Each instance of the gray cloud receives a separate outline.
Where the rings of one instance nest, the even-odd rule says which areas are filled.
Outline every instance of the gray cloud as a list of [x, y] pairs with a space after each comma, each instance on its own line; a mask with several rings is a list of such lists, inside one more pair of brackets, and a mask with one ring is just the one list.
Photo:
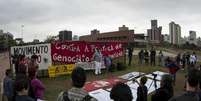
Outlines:
[[118, 30], [116, 29], [124, 23], [132, 29], [135, 28], [137, 32], [145, 32], [150, 26], [150, 19], [158, 19], [159, 25], [163, 26], [163, 33], [168, 33], [168, 22], [173, 21], [180, 24], [182, 28], [182, 35], [188, 35], [188, 30], [195, 30], [201, 32], [200, 28], [201, 24], [198, 22], [201, 22], [201, 13], [200, 15], [201, 8], [199, 5], [201, 1], [197, 0], [0, 0], [0, 26], [6, 26], [5, 30], [13, 32], [16, 37], [20, 37], [21, 30], [20, 26], [25, 24], [24, 31], [25, 35], [24, 36], [27, 41], [30, 41], [34, 38], [44, 39], [48, 34], [57, 35], [58, 31], [63, 29], [72, 30], [74, 34], [80, 35], [89, 34], [90, 30], [95, 28], [99, 29], [103, 32]]

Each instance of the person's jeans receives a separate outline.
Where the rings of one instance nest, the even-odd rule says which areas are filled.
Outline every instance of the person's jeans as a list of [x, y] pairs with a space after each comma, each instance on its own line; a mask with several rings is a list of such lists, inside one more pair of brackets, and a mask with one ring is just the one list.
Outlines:
[[175, 74], [171, 74], [173, 82], [174, 86], [175, 85], [176, 79], [176, 72]]
[[101, 74], [101, 62], [99, 62], [95, 61], [95, 73], [96, 75]]
[[128, 57], [129, 61], [128, 65], [130, 66], [132, 61], [132, 56], [130, 56]]

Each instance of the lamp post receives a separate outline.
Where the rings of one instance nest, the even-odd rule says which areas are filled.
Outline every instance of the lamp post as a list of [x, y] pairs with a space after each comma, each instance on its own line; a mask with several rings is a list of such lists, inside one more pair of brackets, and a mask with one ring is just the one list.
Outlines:
[[23, 31], [24, 25], [21, 25], [21, 37], [23, 41]]

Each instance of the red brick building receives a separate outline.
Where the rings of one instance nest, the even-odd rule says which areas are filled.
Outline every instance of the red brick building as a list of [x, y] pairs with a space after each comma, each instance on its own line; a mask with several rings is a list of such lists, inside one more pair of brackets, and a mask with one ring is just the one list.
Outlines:
[[134, 30], [129, 30], [129, 28], [124, 25], [121, 27], [119, 27], [119, 31], [108, 32], [100, 33], [100, 31], [96, 30], [97, 29], [91, 31], [91, 34], [89, 35], [80, 36], [79, 40], [82, 41], [97, 42], [109, 42], [113, 41], [118, 42], [134, 42]]

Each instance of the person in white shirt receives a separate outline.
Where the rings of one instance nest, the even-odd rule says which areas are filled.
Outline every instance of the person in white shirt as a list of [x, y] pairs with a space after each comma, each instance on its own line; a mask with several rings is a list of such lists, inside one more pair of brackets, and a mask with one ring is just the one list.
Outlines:
[[197, 57], [194, 51], [193, 53], [190, 57], [190, 61], [191, 67], [195, 67], [197, 61]]
[[95, 73], [96, 75], [101, 74], [101, 68], [102, 62], [101, 64], [102, 59], [102, 55], [99, 49], [95, 49], [95, 53], [94, 53], [93, 57], [95, 64]]

